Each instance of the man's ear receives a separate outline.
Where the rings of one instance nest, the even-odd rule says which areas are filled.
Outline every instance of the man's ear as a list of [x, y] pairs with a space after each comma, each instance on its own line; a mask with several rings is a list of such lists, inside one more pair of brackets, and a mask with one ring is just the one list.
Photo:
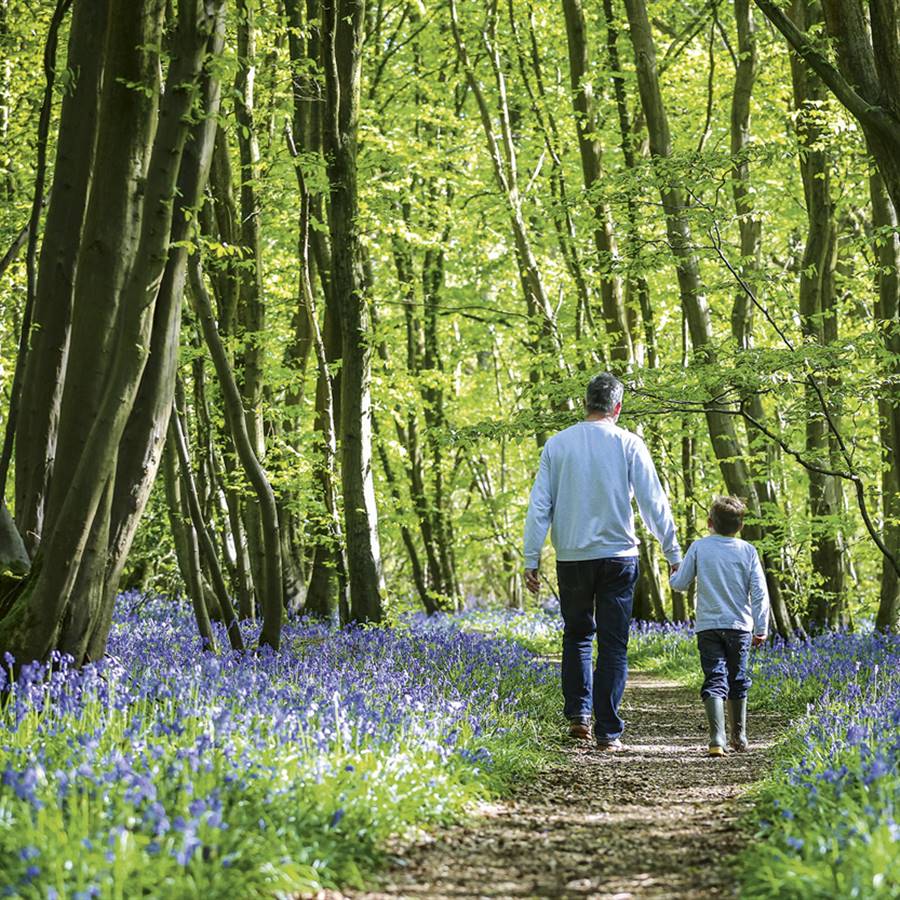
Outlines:
[[621, 412], [622, 406], [622, 402], [620, 401], [621, 402], [617, 403], [614, 409], [613, 414], [615, 416], [619, 416]]

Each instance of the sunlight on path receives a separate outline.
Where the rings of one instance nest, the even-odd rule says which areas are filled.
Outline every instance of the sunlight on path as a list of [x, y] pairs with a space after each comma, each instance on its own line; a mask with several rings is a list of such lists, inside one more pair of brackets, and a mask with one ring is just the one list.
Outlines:
[[[376, 891], [346, 895], [357, 900], [386, 900], [390, 898], [600, 898], [735, 897], [734, 879], [722, 862], [740, 850], [745, 839], [737, 830], [737, 819], [749, 807], [741, 795], [767, 770], [773, 737], [780, 723], [774, 717], [753, 712], [749, 724], [752, 751], [715, 760], [705, 758], [705, 719], [696, 692], [639, 672], [631, 676], [624, 704], [628, 752], [602, 755], [589, 746], [571, 745], [554, 765], [503, 803], [484, 805], [467, 825], [453, 828], [395, 858]], [[331, 892], [321, 896], [336, 900], [342, 895]]]

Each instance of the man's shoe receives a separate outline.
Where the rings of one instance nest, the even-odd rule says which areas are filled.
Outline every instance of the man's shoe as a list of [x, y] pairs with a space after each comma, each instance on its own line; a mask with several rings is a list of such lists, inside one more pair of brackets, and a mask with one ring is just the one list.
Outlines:
[[709, 756], [723, 756], [725, 752], [726, 739], [725, 730], [725, 700], [720, 697], [709, 696], [703, 699], [709, 726]]
[[586, 740], [590, 738], [591, 734], [590, 718], [576, 718], [569, 721], [569, 736], [578, 740]]
[[728, 709], [730, 732], [729, 747], [738, 752], [745, 752], [748, 748], [748, 741], [746, 731], [747, 699], [728, 699]]
[[624, 744], [618, 738], [611, 740], [597, 740], [597, 749], [602, 752], [619, 752], [625, 750]]

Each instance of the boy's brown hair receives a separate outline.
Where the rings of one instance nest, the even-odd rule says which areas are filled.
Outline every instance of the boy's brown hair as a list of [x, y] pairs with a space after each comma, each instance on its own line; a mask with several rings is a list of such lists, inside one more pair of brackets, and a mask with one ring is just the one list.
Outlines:
[[733, 496], [716, 496], [713, 500], [709, 515], [714, 529], [718, 534], [727, 536], [736, 534], [741, 530], [746, 512], [746, 506], [740, 498]]

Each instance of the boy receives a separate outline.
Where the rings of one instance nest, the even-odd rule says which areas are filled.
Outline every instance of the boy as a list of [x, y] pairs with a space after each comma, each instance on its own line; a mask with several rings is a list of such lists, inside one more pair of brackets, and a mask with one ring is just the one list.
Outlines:
[[758, 647], [765, 641], [769, 611], [769, 601], [764, 572], [756, 548], [736, 536], [742, 528], [746, 507], [738, 497], [714, 497], [708, 519], [709, 535], [692, 543], [681, 565], [671, 574], [670, 583], [673, 590], [686, 591], [696, 576], [697, 582], [695, 630], [705, 679], [701, 691], [710, 729], [708, 756], [723, 756], [725, 752], [725, 700], [729, 701], [730, 747], [739, 752], [748, 748], [746, 733], [746, 698], [751, 682], [747, 671], [750, 646]]

